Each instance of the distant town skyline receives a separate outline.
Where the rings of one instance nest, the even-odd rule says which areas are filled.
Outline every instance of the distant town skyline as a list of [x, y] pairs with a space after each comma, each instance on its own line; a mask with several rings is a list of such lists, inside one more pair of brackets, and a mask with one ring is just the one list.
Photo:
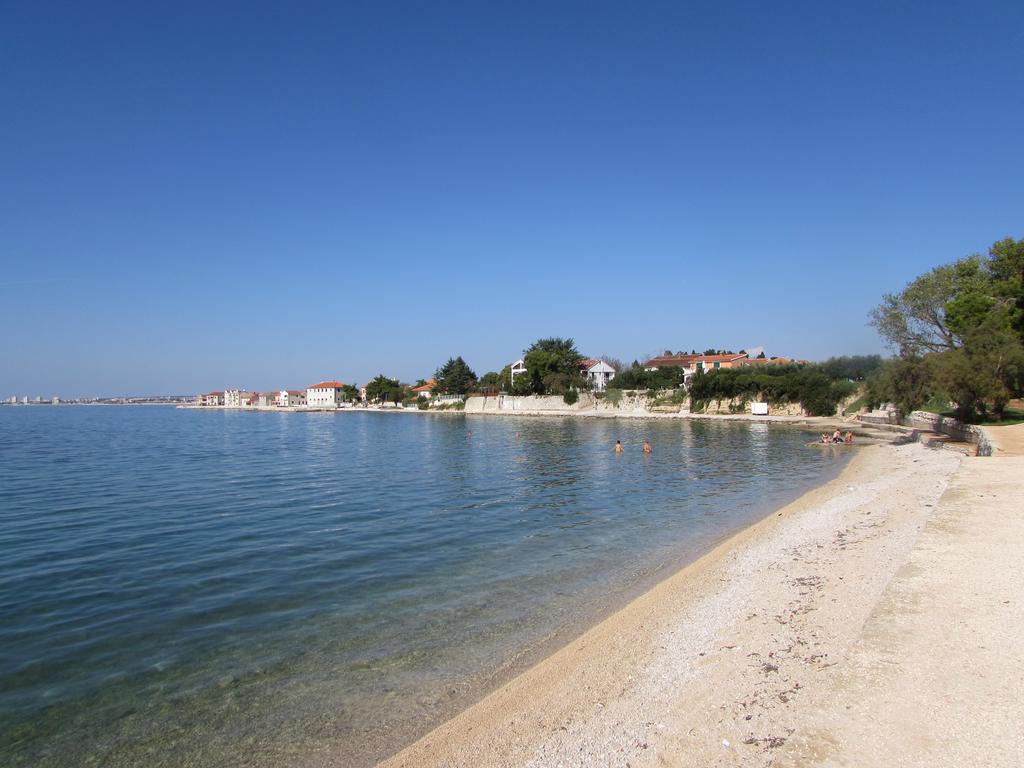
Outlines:
[[1024, 21], [1024, 5], [1008, 2], [758, 6], [523, 4], [501, 7], [465, 3], [313, 6], [177, 4], [160, 8], [127, 3], [14, 5], [2, 12], [0, 157], [5, 183], [0, 194], [0, 395], [77, 397], [193, 393], [229, 387], [271, 391], [335, 378], [358, 386], [380, 373], [410, 381], [428, 377], [451, 356], [461, 355], [479, 375], [510, 362], [538, 337], [572, 336], [582, 354], [632, 360], [671, 349], [760, 345], [770, 354], [818, 360], [834, 355], [885, 352], [866, 315], [883, 297], [927, 269], [985, 249], [998, 238], [1023, 236], [1024, 82], [1017, 37]]

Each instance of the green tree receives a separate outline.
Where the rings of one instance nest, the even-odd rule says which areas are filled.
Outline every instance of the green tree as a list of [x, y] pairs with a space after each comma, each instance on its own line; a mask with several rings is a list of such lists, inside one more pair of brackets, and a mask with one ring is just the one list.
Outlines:
[[852, 356], [833, 357], [820, 364], [822, 371], [831, 378], [838, 379], [847, 379], [855, 381], [861, 381], [865, 379], [873, 372], [883, 366], [883, 358], [879, 355], [856, 355]]
[[928, 352], [943, 352], [961, 345], [961, 337], [948, 325], [946, 308], [963, 293], [969, 282], [974, 283], [981, 275], [981, 257], [972, 256], [954, 263], [937, 267], [910, 282], [901, 293], [885, 295], [881, 304], [870, 313], [871, 323], [883, 338], [902, 356], [919, 356]]
[[390, 402], [399, 403], [404, 399], [406, 389], [395, 379], [390, 379], [381, 374], [370, 382], [366, 387], [367, 395], [367, 399], [371, 402], [381, 403]]
[[450, 359], [436, 371], [435, 376], [438, 391], [444, 394], [453, 394], [464, 395], [473, 389], [477, 381], [477, 376], [460, 356]]
[[[924, 355], [931, 388], [946, 394], [956, 405], [958, 416], [966, 421], [991, 412], [1000, 419], [1008, 400], [1024, 392], [1024, 251], [1024, 242], [1007, 238], [994, 243], [986, 256], [973, 256], [934, 269], [914, 280], [899, 294], [885, 296], [882, 303], [871, 314], [872, 322], [883, 338], [913, 367], [917, 357]], [[894, 368], [889, 375], [889, 391], [893, 391], [892, 373], [900, 369]], [[885, 384], [884, 377], [875, 384]]]
[[893, 403], [904, 416], [919, 408], [937, 394], [936, 390], [934, 372], [929, 364], [919, 357], [908, 356], [887, 361], [866, 377], [865, 392], [869, 407], [877, 407], [885, 403]]
[[585, 379], [580, 370], [579, 364], [583, 359], [571, 338], [552, 337], [538, 340], [524, 352], [524, 360], [527, 370], [526, 375], [517, 377], [515, 384], [519, 385], [521, 379], [527, 380], [530, 394], [563, 394], [571, 389], [579, 389], [585, 387]]
[[343, 401], [348, 402], [354, 401], [358, 398], [359, 392], [355, 386], [346, 384], [342, 386], [341, 391]]
[[502, 388], [502, 382], [501, 373], [492, 371], [486, 373], [480, 377], [478, 383], [480, 387], [497, 388]]

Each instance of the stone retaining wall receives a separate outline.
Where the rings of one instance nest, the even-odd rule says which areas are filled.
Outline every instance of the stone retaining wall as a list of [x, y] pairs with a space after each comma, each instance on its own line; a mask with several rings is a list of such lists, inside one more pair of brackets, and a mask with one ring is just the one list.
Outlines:
[[955, 419], [928, 412], [915, 411], [905, 421], [905, 425], [918, 429], [922, 429], [946, 435], [956, 440], [971, 443], [977, 446], [977, 456], [992, 456], [993, 448], [984, 430], [978, 426], [965, 424]]

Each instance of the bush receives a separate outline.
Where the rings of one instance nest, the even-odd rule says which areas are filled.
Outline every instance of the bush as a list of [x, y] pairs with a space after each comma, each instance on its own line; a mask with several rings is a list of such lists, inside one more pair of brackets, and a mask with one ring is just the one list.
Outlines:
[[564, 402], [568, 405], [574, 405], [578, 400], [578, 394], [576, 390], [572, 389], [566, 391], [563, 397]]
[[606, 398], [609, 403], [616, 406], [621, 402], [622, 396], [622, 390], [609, 388], [606, 392]]
[[696, 412], [712, 401], [740, 400], [744, 404], [752, 398], [759, 396], [773, 404], [800, 403], [809, 414], [828, 416], [834, 415], [839, 402], [854, 391], [856, 386], [844, 378], [838, 380], [828, 375], [821, 366], [777, 364], [760, 369], [743, 367], [717, 370], [706, 373], [699, 371], [691, 379], [690, 394], [696, 404], [703, 405], [691, 408]]

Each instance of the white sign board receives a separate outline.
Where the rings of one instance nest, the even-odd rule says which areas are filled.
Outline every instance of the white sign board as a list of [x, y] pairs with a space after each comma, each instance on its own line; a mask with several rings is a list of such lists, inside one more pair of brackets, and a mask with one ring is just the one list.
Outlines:
[[768, 404], [763, 402], [751, 402], [751, 415], [768, 415], [769, 411], [768, 408]]

